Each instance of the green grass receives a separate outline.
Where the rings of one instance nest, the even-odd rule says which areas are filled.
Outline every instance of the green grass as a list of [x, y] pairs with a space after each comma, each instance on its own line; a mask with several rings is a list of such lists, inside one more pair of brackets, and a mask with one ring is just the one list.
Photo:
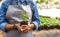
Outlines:
[[60, 25], [60, 20], [58, 19], [52, 19], [48, 17], [44, 17], [40, 16], [40, 25], [43, 26], [49, 26], [47, 27], [52, 26]]

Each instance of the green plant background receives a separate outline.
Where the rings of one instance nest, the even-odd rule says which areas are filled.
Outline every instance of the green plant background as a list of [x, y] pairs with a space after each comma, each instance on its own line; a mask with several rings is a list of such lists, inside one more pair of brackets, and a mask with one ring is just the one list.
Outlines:
[[47, 16], [40, 16], [40, 26], [49, 26], [47, 27], [52, 26], [56, 26], [56, 25], [60, 26], [60, 18], [56, 17], [57, 18], [53, 19]]

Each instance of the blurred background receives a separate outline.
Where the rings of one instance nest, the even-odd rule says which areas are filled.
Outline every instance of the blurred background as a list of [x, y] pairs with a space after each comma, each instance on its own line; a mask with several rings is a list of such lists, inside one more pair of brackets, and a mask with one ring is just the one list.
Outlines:
[[[33, 31], [34, 37], [60, 37], [60, 0], [33, 0], [34, 3], [36, 3], [39, 15], [40, 22], [39, 29], [37, 29], [41, 31], [37, 31], [38, 32], [34, 31], [34, 33]], [[0, 37], [2, 37], [5, 35], [5, 33], [4, 35], [2, 31], [0, 31]], [[0, 0], [0, 8], [2, 3], [3, 2], [6, 0]], [[43, 30], [41, 30], [41, 29], [42, 29]], [[2, 36], [1, 35], [2, 33]]]
[[[39, 14], [40, 18], [40, 26], [45, 26], [49, 27], [52, 26], [56, 26], [56, 25], [60, 26], [60, 0], [33, 0], [34, 3], [36, 3]], [[6, 0], [0, 0], [0, 7], [2, 3], [3, 2]]]

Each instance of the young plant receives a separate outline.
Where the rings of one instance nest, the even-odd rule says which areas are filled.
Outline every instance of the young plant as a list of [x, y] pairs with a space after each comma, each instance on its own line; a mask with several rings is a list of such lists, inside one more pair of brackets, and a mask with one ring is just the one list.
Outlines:
[[25, 21], [27, 21], [28, 17], [29, 18], [27, 14], [22, 11], [21, 14], [22, 19]]
[[21, 24], [28, 24], [28, 20], [29, 18], [27, 14], [25, 13], [24, 12], [24, 11], [21, 12], [21, 16], [23, 20], [22, 22], [21, 20]]

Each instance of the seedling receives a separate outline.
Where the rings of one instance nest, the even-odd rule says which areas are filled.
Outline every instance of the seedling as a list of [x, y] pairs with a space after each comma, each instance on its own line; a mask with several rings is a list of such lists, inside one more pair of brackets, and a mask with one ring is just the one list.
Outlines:
[[24, 13], [24, 11], [21, 12], [21, 17], [23, 21], [20, 22], [22, 26], [23, 25], [27, 25], [28, 23], [28, 18], [29, 20], [28, 14]]

